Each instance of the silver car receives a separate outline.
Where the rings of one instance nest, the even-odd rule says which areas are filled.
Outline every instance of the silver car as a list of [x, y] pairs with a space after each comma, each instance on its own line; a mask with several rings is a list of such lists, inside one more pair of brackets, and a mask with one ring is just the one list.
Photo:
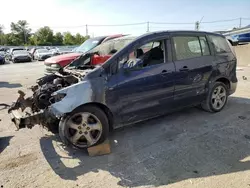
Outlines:
[[40, 61], [41, 59], [41, 61], [45, 60], [50, 57], [52, 56], [52, 52], [46, 49], [37, 49], [34, 54], [34, 59]]

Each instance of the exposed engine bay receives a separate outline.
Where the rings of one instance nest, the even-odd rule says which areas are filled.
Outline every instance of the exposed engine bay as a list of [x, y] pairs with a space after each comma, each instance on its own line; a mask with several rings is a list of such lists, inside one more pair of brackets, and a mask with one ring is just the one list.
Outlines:
[[53, 124], [58, 123], [58, 119], [49, 113], [47, 109], [51, 105], [61, 100], [65, 95], [53, 95], [53, 93], [57, 91], [70, 86], [79, 82], [83, 79], [85, 75], [92, 71], [96, 67], [90, 65], [78, 66], [77, 69], [73, 68], [69, 68], [63, 69], [58, 72], [54, 74], [45, 76], [37, 80], [37, 84], [28, 89], [31, 89], [33, 93], [31, 97], [25, 97], [26, 94], [22, 90], [18, 90], [19, 96], [16, 102], [12, 104], [8, 111], [11, 115], [13, 121], [18, 129], [26, 127], [31, 128], [36, 124], [40, 124], [47, 127], [50, 131], [52, 127], [49, 127]]

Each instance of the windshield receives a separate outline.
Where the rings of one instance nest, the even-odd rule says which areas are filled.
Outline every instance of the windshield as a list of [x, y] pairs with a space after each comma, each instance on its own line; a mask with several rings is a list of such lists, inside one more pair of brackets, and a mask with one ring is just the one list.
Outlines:
[[90, 39], [86, 40], [83, 44], [76, 49], [76, 52], [84, 53], [92, 49], [98, 45], [101, 41], [101, 39], [99, 39], [93, 38], [95, 39]]
[[[123, 37], [125, 38], [120, 38], [111, 40], [103, 43], [91, 50], [90, 53], [95, 53], [101, 56], [111, 56], [115, 53], [119, 51], [127, 45], [137, 37]], [[83, 55], [78, 59], [74, 60], [68, 67], [73, 67], [75, 68], [80, 66], [89, 64], [90, 62], [90, 57], [87, 55]]]
[[38, 49], [37, 52], [40, 53], [47, 53], [50, 52], [46, 49]]
[[19, 54], [27, 54], [29, 53], [25, 50], [17, 50], [13, 51], [13, 53], [14, 55]]

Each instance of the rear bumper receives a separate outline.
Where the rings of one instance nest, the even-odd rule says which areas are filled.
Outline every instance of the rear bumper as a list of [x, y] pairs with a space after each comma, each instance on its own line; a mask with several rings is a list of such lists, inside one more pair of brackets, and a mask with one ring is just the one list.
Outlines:
[[237, 88], [237, 82], [231, 82], [230, 86], [229, 95], [232, 95], [234, 92], [235, 94], [235, 92]]

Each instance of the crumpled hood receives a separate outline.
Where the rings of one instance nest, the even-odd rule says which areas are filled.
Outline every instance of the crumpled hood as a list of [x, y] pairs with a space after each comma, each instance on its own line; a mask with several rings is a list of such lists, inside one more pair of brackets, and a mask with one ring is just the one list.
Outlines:
[[45, 60], [45, 64], [48, 63], [46, 64], [51, 64], [58, 63], [62, 61], [66, 61], [69, 60], [67, 61], [73, 60], [81, 55], [81, 53], [66, 53], [68, 54], [59, 55], [49, 58]]

